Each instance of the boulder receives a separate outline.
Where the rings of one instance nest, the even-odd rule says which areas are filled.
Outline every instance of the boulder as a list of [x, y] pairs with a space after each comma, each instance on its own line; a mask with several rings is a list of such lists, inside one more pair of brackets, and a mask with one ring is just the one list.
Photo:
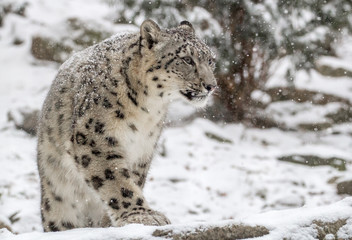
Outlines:
[[181, 232], [175, 232], [172, 230], [164, 230], [158, 229], [153, 232], [153, 237], [159, 237], [169, 239], [179, 240], [183, 239], [192, 240], [202, 240], [221, 239], [225, 240], [238, 239], [244, 239], [249, 238], [260, 237], [269, 234], [269, 230], [262, 226], [249, 226], [240, 224], [238, 225], [232, 225], [221, 227], [210, 227], [205, 229], [201, 228]]
[[352, 195], [352, 180], [347, 181], [339, 182], [337, 185], [337, 193], [340, 194], [345, 194]]
[[313, 155], [289, 155], [287, 156], [283, 156], [278, 158], [279, 161], [283, 161], [298, 164], [306, 165], [311, 167], [320, 166], [330, 166], [337, 169], [341, 171], [345, 171], [346, 169], [346, 160], [339, 158], [334, 157], [326, 158], [320, 157]]
[[[63, 24], [64, 31], [60, 31], [53, 33], [49, 31], [46, 33], [41, 33], [37, 34], [32, 37], [31, 54], [36, 58], [42, 60], [54, 61], [55, 62], [62, 63], [69, 58], [71, 54], [75, 51], [79, 51], [97, 43], [107, 38], [113, 34], [94, 22], [85, 22], [77, 18], [70, 18], [60, 24], [60, 28]], [[49, 26], [49, 28], [55, 28], [55, 26]]]
[[22, 130], [29, 134], [33, 136], [35, 136], [37, 131], [37, 127], [40, 111], [38, 110], [25, 111], [23, 110], [19, 110], [15, 112], [8, 112], [8, 121], [10, 122], [14, 122], [15, 125], [17, 129]]
[[73, 49], [70, 47], [60, 42], [48, 37], [38, 36], [33, 36], [32, 41], [31, 52], [34, 57], [41, 60], [45, 60], [52, 61], [60, 63], [64, 62], [70, 55]]

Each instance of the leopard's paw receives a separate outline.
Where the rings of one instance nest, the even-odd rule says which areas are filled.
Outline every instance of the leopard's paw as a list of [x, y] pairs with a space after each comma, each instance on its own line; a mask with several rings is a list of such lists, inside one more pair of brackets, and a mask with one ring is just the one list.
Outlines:
[[155, 226], [159, 226], [166, 225], [171, 223], [169, 219], [166, 216], [159, 212], [149, 209], [139, 209], [126, 213], [122, 214], [120, 218], [116, 220], [117, 226], [123, 226], [129, 224], [135, 223], [139, 224]]

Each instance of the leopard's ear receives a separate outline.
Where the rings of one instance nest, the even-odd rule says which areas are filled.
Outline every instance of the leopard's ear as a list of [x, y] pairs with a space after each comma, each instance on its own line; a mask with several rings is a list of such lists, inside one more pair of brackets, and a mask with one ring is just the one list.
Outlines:
[[140, 29], [141, 38], [145, 40], [146, 40], [148, 48], [150, 49], [154, 46], [153, 45], [158, 43], [159, 39], [160, 31], [161, 31], [159, 26], [153, 21], [149, 19], [150, 20], [146, 20], [141, 24]]
[[195, 31], [191, 23], [185, 20], [179, 23], [181, 24], [177, 27], [180, 28], [181, 28], [193, 34], [195, 33]]

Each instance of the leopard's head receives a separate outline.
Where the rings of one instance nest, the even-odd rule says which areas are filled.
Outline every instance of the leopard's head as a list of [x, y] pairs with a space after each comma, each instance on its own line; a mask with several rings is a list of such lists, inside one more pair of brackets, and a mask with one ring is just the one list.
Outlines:
[[141, 44], [146, 66], [145, 71], [147, 80], [152, 82], [156, 88], [156, 93], [161, 97], [170, 100], [178, 98], [182, 98], [196, 106], [203, 107], [217, 86], [213, 71], [215, 66], [215, 57], [211, 50], [205, 43], [195, 36], [195, 32], [190, 22], [182, 21], [179, 26], [175, 28], [162, 30], [156, 23], [151, 20], [145, 20], [140, 28]]

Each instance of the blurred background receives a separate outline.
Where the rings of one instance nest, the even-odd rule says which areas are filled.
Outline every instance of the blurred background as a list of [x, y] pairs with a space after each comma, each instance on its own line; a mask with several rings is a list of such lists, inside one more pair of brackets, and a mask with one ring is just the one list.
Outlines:
[[138, 26], [146, 19], [151, 18], [164, 28], [176, 27], [183, 19], [193, 23], [197, 35], [209, 45], [217, 56], [216, 72], [219, 88], [208, 107], [202, 110], [195, 110], [181, 102], [172, 104], [167, 123], [167, 128], [161, 138], [157, 155], [145, 191], [151, 206], [164, 212], [173, 222], [204, 221], [242, 218], [262, 211], [329, 204], [352, 194], [352, 124], [352, 2], [348, 0], [310, 0], [302, 1], [280, 0], [202, 0], [160, 1], [124, 0], [64, 0], [60, 1], [38, 0], [1, 0], [0, 5], [0, 150], [0, 219], [18, 232], [40, 230], [39, 199], [39, 189], [35, 158], [35, 130], [36, 118], [46, 94], [59, 66], [74, 53], [99, 42], [117, 33], [139, 31]]

